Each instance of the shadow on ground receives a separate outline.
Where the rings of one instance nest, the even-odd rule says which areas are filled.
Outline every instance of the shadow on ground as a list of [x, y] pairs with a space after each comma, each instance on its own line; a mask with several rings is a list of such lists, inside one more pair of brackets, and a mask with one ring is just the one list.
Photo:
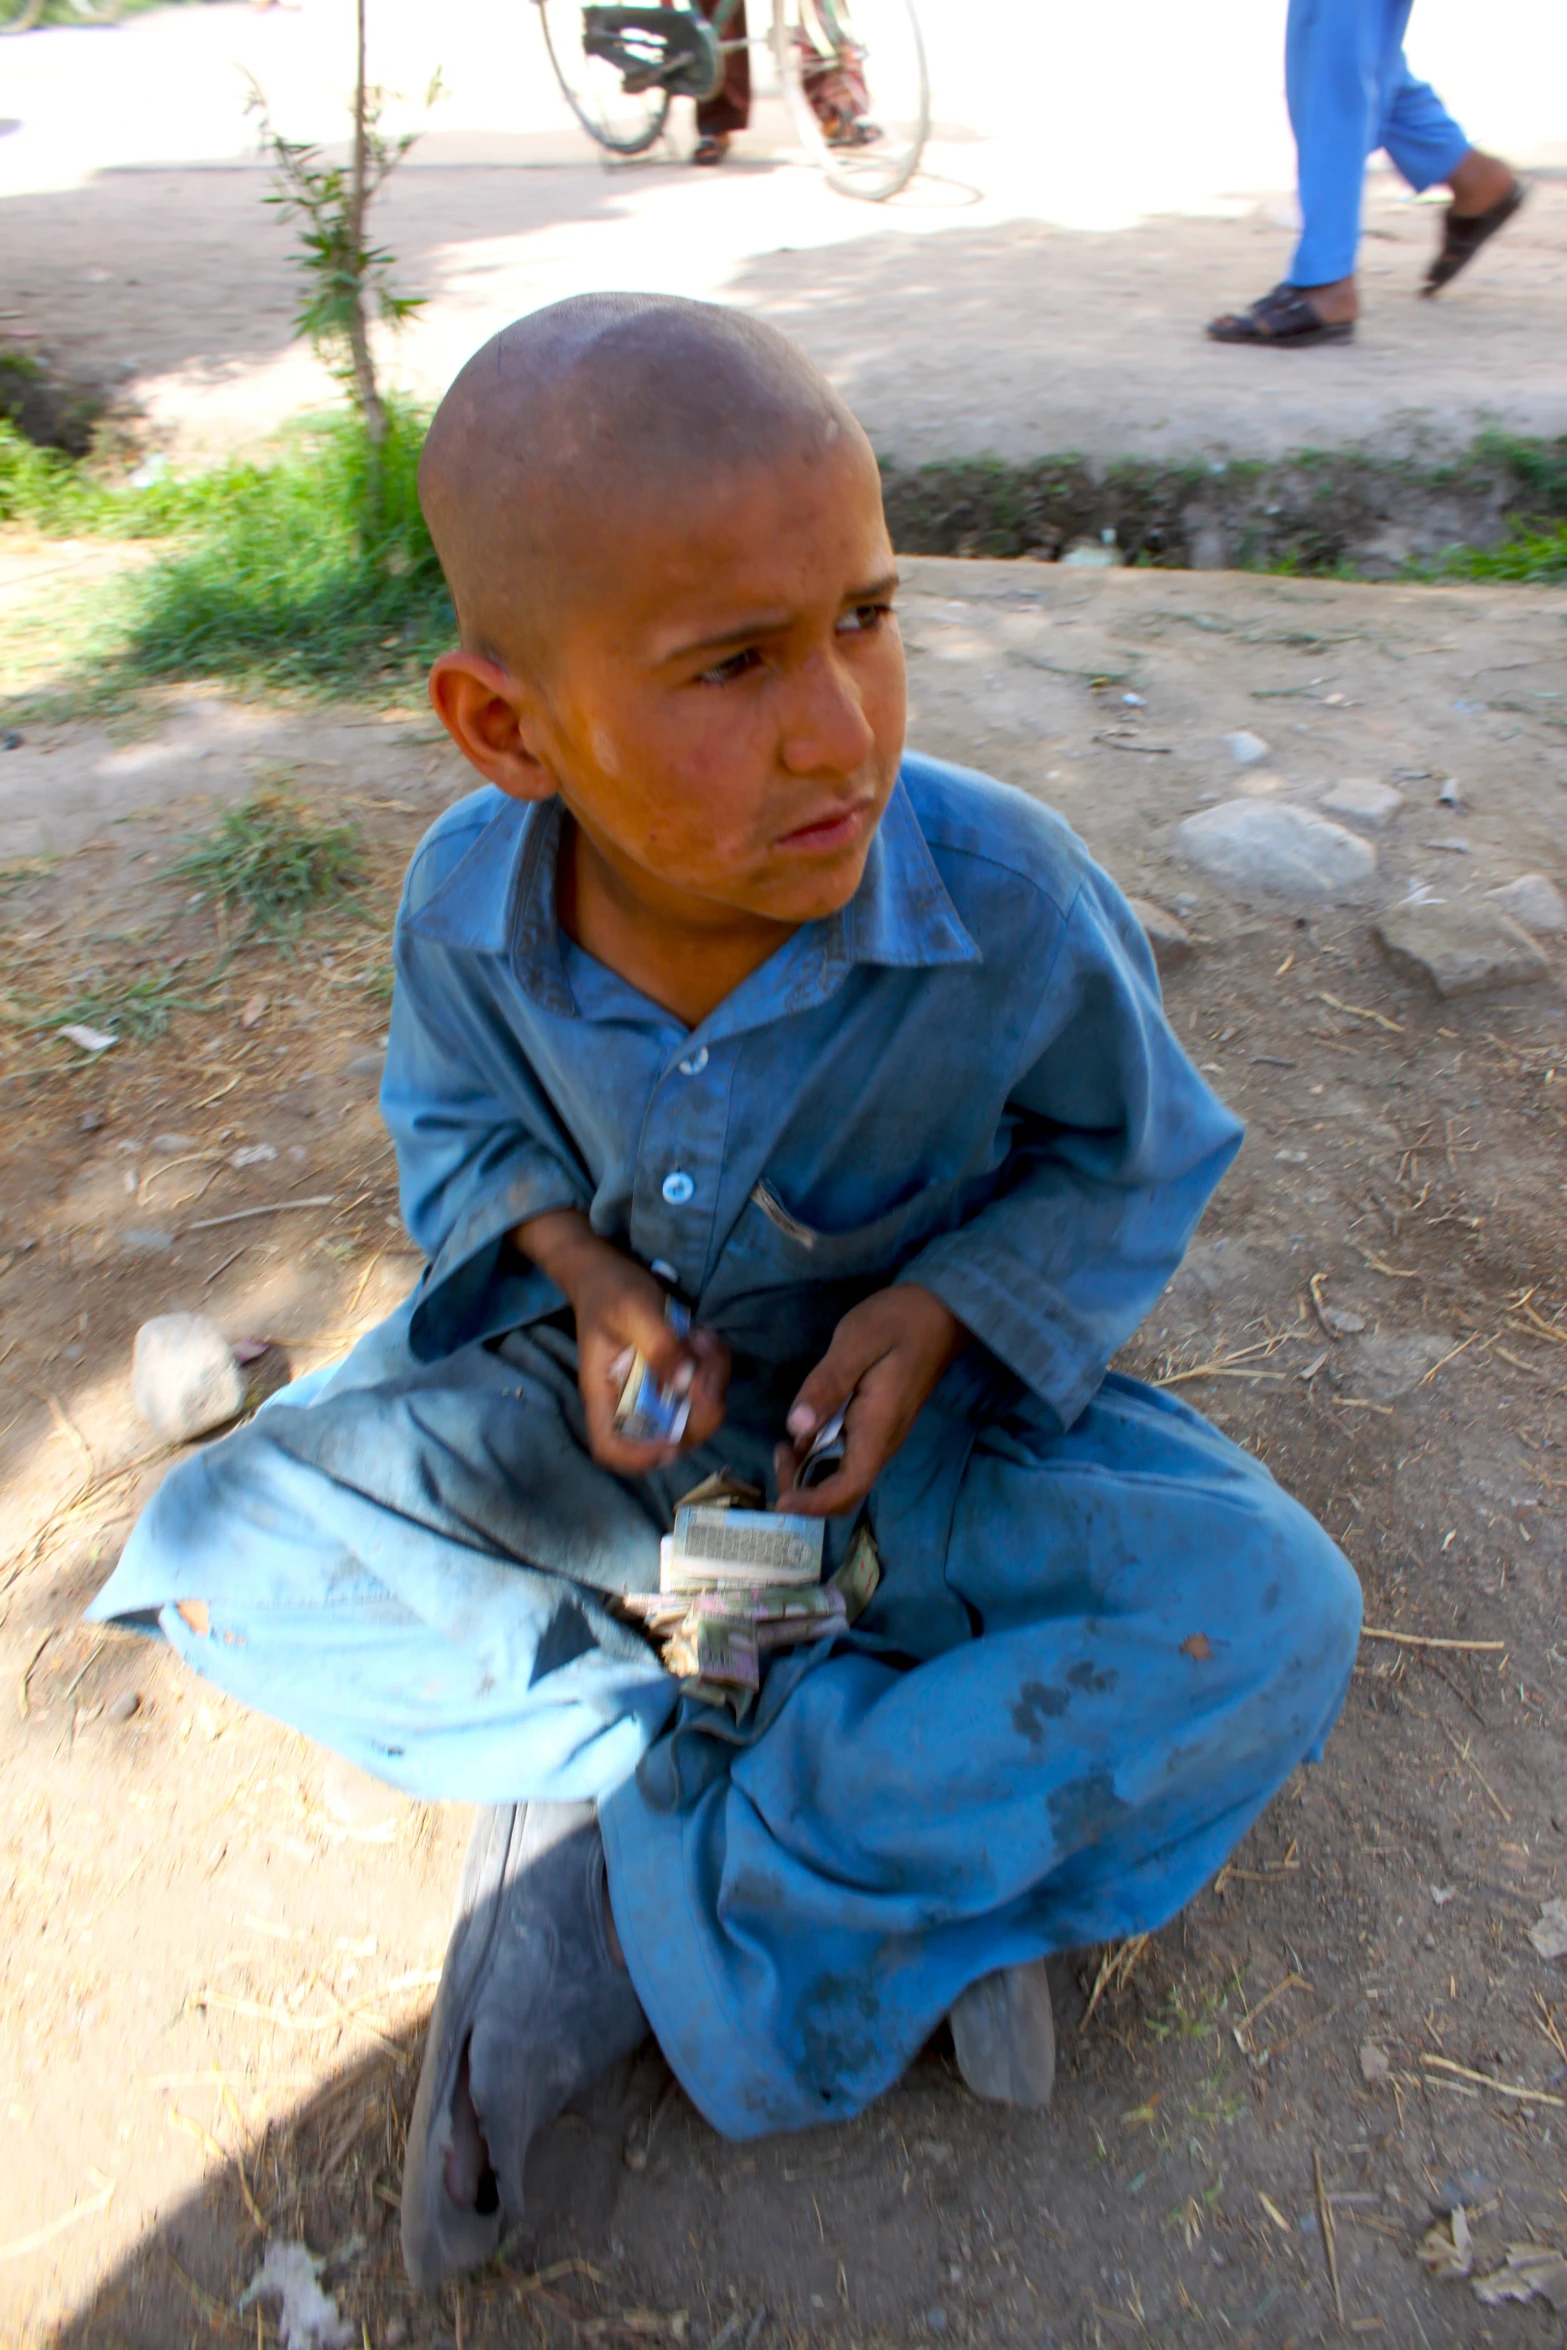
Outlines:
[[[84, 2308], [51, 2335], [51, 2350], [159, 2350], [194, 2337], [250, 2334], [256, 2322], [244, 2300], [269, 2240], [303, 2243], [322, 2260], [321, 2282], [340, 2308], [347, 2342], [435, 2350], [456, 2342], [476, 2350], [518, 2341], [524, 2323], [547, 2342], [592, 2338], [759, 2345], [865, 2333], [898, 2339], [941, 2332], [959, 2266], [945, 2258], [924, 2189], [954, 2168], [954, 2145], [936, 2133], [978, 2110], [959, 2086], [946, 2033], [922, 2055], [904, 2083], [857, 2124], [743, 2148], [724, 2145], [689, 2106], [652, 2041], [578, 2099], [533, 2146], [526, 2176], [528, 2216], [489, 2269], [429, 2301], [416, 2296], [402, 2271], [397, 2213], [404, 2140], [423, 2043], [418, 2031], [386, 2040], [289, 2117], [266, 2122], [241, 2157], [216, 2162], [203, 2187], [154, 2226]], [[1039, 2140], [1050, 2122], [1006, 2116], [1005, 2134]], [[278, 2301], [265, 2296], [261, 2339], [273, 2338]], [[867, 2163], [867, 2144], [881, 2144], [885, 2159]], [[1062, 1972], [1069, 2008], [1082, 2011]]]

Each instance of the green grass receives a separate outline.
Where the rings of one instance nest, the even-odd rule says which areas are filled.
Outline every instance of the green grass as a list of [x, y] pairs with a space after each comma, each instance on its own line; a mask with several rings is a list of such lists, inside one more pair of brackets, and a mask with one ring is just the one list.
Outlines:
[[[450, 602], [417, 504], [416, 473], [426, 416], [407, 406], [392, 410], [380, 501], [372, 521], [364, 432], [348, 411], [294, 426], [258, 461], [236, 461], [187, 477], [143, 466], [127, 478], [33, 445], [0, 415], [0, 521], [57, 537], [137, 540], [148, 557], [104, 585], [60, 591], [11, 623], [11, 651], [46, 680], [28, 699], [75, 708], [111, 704], [151, 680], [207, 677], [259, 689], [382, 693], [406, 685], [456, 633]], [[1205, 497], [1234, 506], [1228, 522], [1241, 563], [1303, 575], [1355, 577], [1357, 536], [1375, 520], [1381, 475], [1371, 462], [1301, 453], [1273, 469], [1113, 466], [1100, 484], [1077, 458], [1046, 458], [1023, 468], [982, 461], [887, 473], [895, 542], [908, 550], [1014, 553], [1115, 525], [1133, 561], [1178, 562], [1185, 509], [1200, 482]], [[1567, 582], [1567, 442], [1485, 436], [1459, 459], [1426, 475], [1433, 487], [1498, 486], [1514, 533], [1501, 548], [1454, 547], [1440, 561], [1411, 566], [1411, 578]]]
[[252, 934], [287, 941], [296, 935], [308, 913], [359, 888], [366, 878], [356, 830], [350, 825], [322, 825], [282, 792], [260, 790], [243, 805], [227, 810], [205, 834], [193, 837], [190, 852], [170, 867], [171, 878], [192, 883], [231, 912], [245, 916]]
[[343, 419], [298, 435], [268, 467], [234, 466], [206, 479], [204, 509], [173, 551], [130, 584], [120, 667], [129, 677], [210, 676], [307, 687], [346, 686], [431, 658], [453, 640], [454, 623], [446, 588], [417, 503], [415, 477], [424, 419], [399, 412], [385, 448], [383, 499], [374, 528], [367, 527], [367, 448], [358, 426]]
[[81, 664], [97, 672], [97, 692], [164, 677], [214, 677], [251, 684], [344, 690], [405, 673], [451, 643], [456, 628], [450, 602], [416, 499], [416, 469], [426, 421], [419, 412], [396, 408], [384, 452], [380, 506], [371, 523], [366, 443], [357, 421], [343, 414], [294, 428], [266, 464], [233, 462], [200, 475], [158, 477], [138, 490], [34, 445], [0, 422], [0, 520], [59, 535], [167, 540], [160, 559], [104, 592]]
[[1499, 547], [1488, 550], [1466, 547], [1452, 549], [1430, 575], [1444, 579], [1515, 582], [1567, 583], [1567, 522], [1537, 527], [1516, 526], [1513, 535]]
[[[138, 1041], [152, 1041], [166, 1034], [177, 1012], [211, 1012], [213, 1007], [188, 992], [188, 982], [182, 983], [176, 971], [161, 967], [119, 984], [111, 980], [98, 987], [90, 986], [64, 1006], [29, 1024], [34, 1031], [55, 1030], [68, 1023], [80, 1024], [118, 1036], [128, 1035]], [[201, 983], [203, 993], [214, 983]]]

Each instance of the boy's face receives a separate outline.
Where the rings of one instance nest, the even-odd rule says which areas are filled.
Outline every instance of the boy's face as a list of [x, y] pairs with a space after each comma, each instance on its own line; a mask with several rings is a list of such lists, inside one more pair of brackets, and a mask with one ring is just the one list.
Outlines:
[[600, 539], [609, 542], [578, 574], [557, 623], [549, 673], [516, 707], [520, 737], [605, 863], [629, 893], [696, 927], [729, 911], [795, 925], [838, 910], [853, 896], [897, 773], [905, 727], [905, 667], [891, 599], [897, 578], [873, 459], [862, 444], [845, 440], [825, 452], [771, 461], [659, 504], [643, 498]]

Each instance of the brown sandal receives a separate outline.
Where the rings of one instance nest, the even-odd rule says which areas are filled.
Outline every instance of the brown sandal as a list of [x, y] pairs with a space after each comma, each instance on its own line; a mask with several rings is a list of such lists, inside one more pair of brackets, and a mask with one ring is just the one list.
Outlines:
[[1443, 242], [1431, 264], [1420, 293], [1425, 297], [1435, 296], [1473, 259], [1487, 241], [1512, 219], [1526, 200], [1527, 184], [1516, 176], [1510, 190], [1483, 214], [1458, 216], [1450, 205], [1443, 215]]
[[691, 157], [692, 164], [701, 167], [713, 167], [722, 163], [729, 153], [730, 141], [728, 134], [705, 134], [698, 139]]

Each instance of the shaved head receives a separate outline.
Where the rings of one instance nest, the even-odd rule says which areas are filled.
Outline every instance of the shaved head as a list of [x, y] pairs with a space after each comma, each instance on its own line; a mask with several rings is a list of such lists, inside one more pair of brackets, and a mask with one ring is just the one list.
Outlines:
[[427, 436], [418, 479], [423, 511], [453, 596], [464, 646], [534, 678], [547, 671], [559, 619], [616, 574], [628, 525], [677, 514], [737, 474], [784, 460], [857, 454], [874, 470], [869, 442], [844, 402], [804, 354], [777, 330], [742, 313], [694, 301], [651, 295], [595, 293], [558, 303], [504, 328], [469, 361], [441, 403]]

